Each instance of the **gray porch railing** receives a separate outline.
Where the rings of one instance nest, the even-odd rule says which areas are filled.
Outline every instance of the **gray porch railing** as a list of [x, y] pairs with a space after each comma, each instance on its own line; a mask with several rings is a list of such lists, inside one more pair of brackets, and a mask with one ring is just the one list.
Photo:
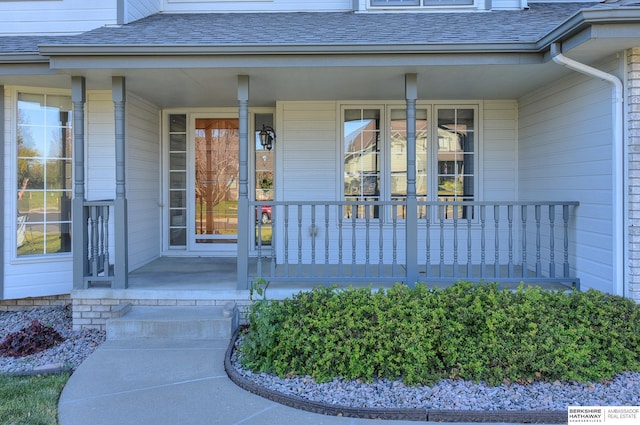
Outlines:
[[[271, 222], [256, 220], [255, 249], [258, 258], [255, 278], [263, 278], [271, 282], [311, 282], [328, 284], [355, 282], [377, 283], [402, 282], [411, 284], [415, 282], [450, 283], [462, 279], [473, 281], [483, 280], [504, 283], [534, 283], [557, 284], [578, 287], [579, 282], [571, 265], [575, 255], [574, 217], [578, 202], [476, 202], [418, 201], [418, 219], [416, 223], [407, 223], [404, 219], [406, 204], [400, 201], [328, 202], [254, 202], [250, 203], [253, 217], [259, 217], [264, 205], [271, 207]], [[416, 249], [418, 276], [408, 276], [407, 271], [416, 267], [407, 267], [405, 249]], [[407, 247], [406, 240], [415, 241], [413, 234], [417, 235], [417, 247]]]
[[113, 213], [114, 201], [110, 200], [103, 201], [86, 201], [84, 204], [84, 220], [87, 224], [85, 230], [84, 240], [87, 241], [86, 251], [84, 255], [85, 267], [84, 287], [114, 287], [114, 282], [116, 278], [114, 271], [113, 261], [110, 257], [110, 246], [113, 246], [113, 242], [110, 237], [111, 219]]

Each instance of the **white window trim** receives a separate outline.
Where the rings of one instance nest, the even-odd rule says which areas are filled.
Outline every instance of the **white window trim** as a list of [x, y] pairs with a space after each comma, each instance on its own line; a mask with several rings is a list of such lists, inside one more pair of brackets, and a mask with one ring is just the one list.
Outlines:
[[[9, 89], [9, 103], [10, 123], [9, 128], [5, 128], [5, 136], [11, 145], [9, 164], [5, 163], [5, 176], [9, 175], [7, 181], [11, 186], [6, 192], [10, 195], [9, 203], [5, 202], [5, 206], [8, 206], [7, 210], [11, 212], [11, 218], [17, 211], [18, 188], [17, 179], [17, 160], [18, 154], [17, 129], [18, 93], [25, 93], [55, 95], [62, 95], [71, 97], [71, 90], [26, 86], [14, 86]], [[10, 227], [10, 264], [28, 264], [56, 262], [63, 262], [67, 261], [73, 257], [73, 252], [43, 254], [39, 255], [17, 256], [17, 230], [18, 228], [17, 219], [12, 219]], [[72, 174], [72, 186], [71, 192], [73, 197], [75, 180]], [[72, 165], [72, 173], [74, 168]]]
[[450, 11], [479, 10], [488, 10], [491, 8], [487, 4], [486, 0], [473, 0], [473, 4], [454, 4], [428, 5], [424, 4], [424, 0], [420, 0], [418, 5], [406, 5], [398, 4], [378, 5], [374, 5], [372, 0], [366, 0], [366, 6], [368, 10], [400, 10], [404, 11], [408, 10], [415, 11]]
[[[438, 140], [437, 124], [437, 111], [441, 109], [474, 109], [475, 113], [474, 164], [474, 201], [482, 201], [482, 189], [483, 169], [481, 160], [483, 143], [483, 128], [482, 124], [483, 116], [483, 101], [458, 101], [454, 103], [441, 101], [429, 101], [425, 100], [416, 102], [416, 109], [427, 109], [429, 122], [428, 137], [428, 165], [427, 176], [428, 182], [427, 197], [429, 201], [438, 201], [438, 156], [438, 150], [436, 141]], [[381, 186], [380, 201], [387, 201], [391, 199], [390, 188], [391, 181], [390, 144], [390, 120], [392, 109], [406, 109], [406, 103], [396, 101], [362, 102], [338, 101], [337, 131], [339, 146], [337, 186], [339, 190], [339, 201], [344, 201], [345, 197], [344, 188], [344, 109], [379, 109], [381, 113], [381, 119], [380, 130], [383, 141], [381, 152], [382, 162], [380, 169], [381, 177]], [[389, 220], [390, 216], [386, 212], [382, 220]]]

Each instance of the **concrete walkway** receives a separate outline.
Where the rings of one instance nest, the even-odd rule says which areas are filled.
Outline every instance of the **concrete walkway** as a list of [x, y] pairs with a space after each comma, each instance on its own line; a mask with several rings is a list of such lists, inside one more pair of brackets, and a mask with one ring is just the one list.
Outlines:
[[240, 388], [230, 381], [224, 369], [224, 359], [229, 340], [198, 340], [148, 339], [107, 340], [74, 372], [63, 391], [59, 403], [59, 425], [144, 424], [162, 425], [235, 424], [259, 425], [314, 424], [342, 425], [353, 424], [371, 424], [410, 425], [418, 422], [372, 420], [327, 416], [290, 408], [255, 395]]

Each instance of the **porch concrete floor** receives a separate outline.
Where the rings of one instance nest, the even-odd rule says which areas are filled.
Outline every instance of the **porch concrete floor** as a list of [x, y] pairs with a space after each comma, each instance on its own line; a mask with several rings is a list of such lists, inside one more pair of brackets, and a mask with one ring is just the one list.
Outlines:
[[[161, 257], [153, 261], [129, 274], [129, 290], [156, 291], [181, 291], [194, 292], [205, 291], [210, 295], [241, 296], [248, 299], [248, 290], [237, 290], [237, 258], [203, 257]], [[279, 282], [271, 282], [269, 288], [270, 296], [274, 298], [285, 297], [301, 290], [308, 290], [319, 284], [318, 282]], [[568, 290], [571, 286], [558, 283], [544, 283], [540, 286], [553, 290]], [[257, 277], [257, 259], [249, 259], [249, 278]], [[376, 279], [372, 277], [370, 279], [343, 285], [367, 286]], [[503, 287], [512, 288], [517, 287], [519, 283], [504, 283]], [[383, 286], [388, 288], [392, 283], [387, 282], [383, 284], [374, 284], [375, 287]], [[305, 269], [301, 272], [297, 270], [303, 277], [308, 273]], [[439, 288], [450, 284], [438, 284]], [[447, 274], [451, 276], [452, 270], [447, 270]], [[267, 269], [269, 265], [265, 264], [262, 268]], [[464, 274], [460, 274], [460, 279], [464, 279]], [[424, 269], [420, 275], [424, 275]], [[328, 276], [334, 276], [333, 272]]]

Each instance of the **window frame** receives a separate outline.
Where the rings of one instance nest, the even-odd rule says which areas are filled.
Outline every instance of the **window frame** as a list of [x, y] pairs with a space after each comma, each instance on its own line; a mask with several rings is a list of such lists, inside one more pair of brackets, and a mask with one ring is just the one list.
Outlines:
[[[474, 131], [473, 172], [473, 201], [480, 201], [480, 191], [482, 170], [480, 166], [480, 159], [482, 142], [481, 119], [481, 102], [476, 101], [448, 103], [417, 101], [415, 110], [427, 110], [427, 162], [426, 179], [427, 197], [418, 195], [418, 199], [425, 199], [430, 202], [438, 201], [440, 197], [438, 190], [439, 167], [438, 158], [438, 110], [451, 109], [457, 110], [466, 109], [473, 109]], [[339, 133], [340, 141], [339, 168], [340, 172], [338, 185], [340, 190], [340, 200], [345, 202], [345, 169], [344, 158], [345, 154], [344, 137], [344, 126], [345, 110], [352, 109], [380, 109], [380, 132], [382, 143], [380, 151], [380, 188], [379, 201], [392, 201], [391, 184], [392, 177], [391, 150], [391, 119], [393, 110], [406, 110], [406, 104], [397, 102], [385, 102], [359, 103], [341, 102], [339, 106]], [[384, 208], [384, 213], [369, 219], [376, 220], [381, 219], [388, 222], [392, 220], [391, 208]], [[403, 222], [404, 218], [397, 217], [398, 221]]]
[[368, 0], [368, 8], [373, 9], [445, 9], [479, 9], [481, 5], [480, 0]]
[[16, 214], [16, 219], [12, 220], [11, 231], [11, 262], [16, 264], [58, 261], [66, 261], [73, 256], [73, 245], [69, 244], [69, 250], [62, 252], [41, 253], [22, 255], [18, 255], [18, 239], [17, 234], [19, 226], [17, 218], [19, 214], [18, 196], [20, 192], [18, 178], [18, 162], [19, 158], [18, 145], [18, 124], [19, 98], [21, 94], [32, 95], [41, 95], [46, 97], [53, 96], [61, 96], [68, 97], [70, 103], [68, 131], [71, 138], [71, 149], [63, 161], [70, 160], [68, 180], [70, 184], [70, 189], [51, 189], [44, 186], [42, 190], [45, 194], [49, 191], [67, 192], [69, 196], [69, 221], [61, 220], [56, 223], [68, 224], [70, 237], [72, 239], [71, 233], [73, 221], [71, 206], [74, 194], [74, 141], [73, 119], [74, 111], [73, 102], [70, 90], [25, 86], [14, 86], [11, 92], [10, 101], [14, 112], [11, 121], [9, 137], [12, 142], [10, 170], [11, 194], [10, 211]]

